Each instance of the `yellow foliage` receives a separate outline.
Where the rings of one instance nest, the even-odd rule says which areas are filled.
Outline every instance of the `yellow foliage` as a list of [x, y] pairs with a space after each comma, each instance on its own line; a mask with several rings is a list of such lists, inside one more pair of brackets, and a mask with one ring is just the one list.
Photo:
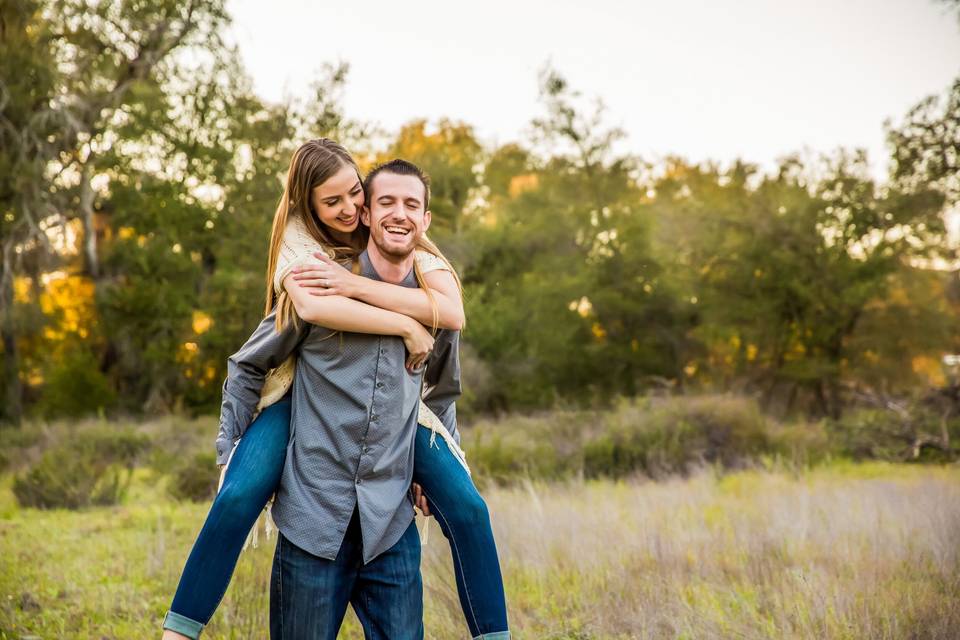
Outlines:
[[939, 360], [928, 356], [916, 356], [911, 360], [912, 370], [916, 373], [924, 376], [931, 385], [939, 387], [946, 384], [946, 379], [943, 369]]
[[195, 334], [200, 335], [209, 330], [213, 323], [212, 317], [202, 311], [194, 310], [192, 316], [192, 327]]
[[599, 323], [595, 322], [592, 325], [591, 330], [595, 338], [599, 341], [605, 340], [607, 333]]
[[94, 284], [88, 277], [76, 275], [68, 275], [61, 272], [48, 278], [44, 291], [40, 296], [41, 311], [46, 315], [58, 317], [59, 322], [45, 330], [45, 337], [56, 341], [65, 338], [67, 333], [74, 333], [85, 339], [90, 334], [94, 321]]
[[535, 174], [526, 174], [513, 177], [510, 182], [509, 193], [510, 197], [515, 198], [525, 192], [538, 189], [539, 183], [539, 177]]
[[32, 287], [32, 279], [28, 277], [15, 277], [13, 282], [14, 298], [14, 302], [19, 303], [26, 303], [30, 301], [30, 295]]
[[755, 360], [758, 352], [758, 347], [753, 344], [748, 344], [746, 354], [747, 361], [751, 362]]

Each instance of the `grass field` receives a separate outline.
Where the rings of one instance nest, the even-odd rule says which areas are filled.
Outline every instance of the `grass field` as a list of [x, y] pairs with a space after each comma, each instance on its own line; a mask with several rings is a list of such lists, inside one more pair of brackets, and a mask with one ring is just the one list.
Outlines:
[[[960, 468], [950, 467], [836, 463], [805, 473], [746, 471], [719, 476], [707, 471], [689, 478], [662, 481], [534, 483], [485, 490], [497, 536], [516, 639], [714, 638], [960, 639]], [[173, 502], [165, 495], [160, 478], [145, 468], [139, 472], [123, 506], [75, 512], [18, 509], [12, 497], [9, 474], [0, 483], [0, 638], [159, 638], [159, 624], [172, 596], [184, 560], [208, 506]], [[243, 554], [232, 586], [204, 636], [208, 638], [267, 638], [268, 575], [274, 541], [264, 542]], [[468, 638], [457, 598], [446, 543], [434, 522], [423, 562], [427, 638]], [[362, 638], [352, 614], [340, 637]]]

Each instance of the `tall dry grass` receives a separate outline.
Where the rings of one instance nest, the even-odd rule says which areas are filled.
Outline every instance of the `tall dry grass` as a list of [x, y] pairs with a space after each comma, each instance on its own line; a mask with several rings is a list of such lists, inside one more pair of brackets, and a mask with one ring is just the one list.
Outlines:
[[[888, 465], [839, 466], [797, 478], [753, 471], [717, 478], [708, 474], [658, 483], [580, 483], [564, 485], [534, 485], [488, 492], [509, 592], [511, 619], [521, 638], [960, 638], [960, 483], [957, 471], [925, 471]], [[459, 608], [449, 602], [449, 578], [441, 549], [432, 546], [428, 555], [431, 596], [447, 602], [444, 628], [458, 620]]]
[[[751, 470], [721, 477], [708, 473], [660, 482], [598, 481], [545, 484], [529, 483], [484, 491], [493, 517], [506, 583], [512, 625], [516, 639], [553, 639], [700, 638], [954, 639], [960, 637], [960, 468], [872, 464], [835, 464], [796, 475]], [[11, 499], [9, 477], [0, 483], [0, 638], [154, 638], [174, 590], [184, 560], [205, 513], [206, 505], [174, 503], [152, 477], [138, 477], [125, 506], [71, 512], [18, 509]], [[243, 555], [231, 588], [204, 638], [267, 638], [268, 581], [273, 541]], [[446, 544], [435, 523], [423, 555], [427, 638], [467, 638]], [[352, 640], [363, 636], [351, 617], [340, 637]]]

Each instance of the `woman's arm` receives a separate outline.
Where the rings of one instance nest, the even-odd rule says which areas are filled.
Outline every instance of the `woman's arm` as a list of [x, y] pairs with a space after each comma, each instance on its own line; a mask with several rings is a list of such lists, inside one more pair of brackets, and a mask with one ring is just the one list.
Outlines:
[[[313, 297], [342, 297], [355, 299], [380, 308], [408, 316], [427, 326], [432, 326], [434, 320], [433, 309], [427, 292], [419, 288], [410, 288], [365, 278], [349, 271], [322, 253], [315, 254], [316, 262], [294, 268], [289, 277], [294, 281], [288, 285], [288, 280], [283, 281], [288, 288], [307, 288]], [[436, 269], [425, 274], [424, 279], [436, 302], [438, 328], [456, 330], [463, 329], [465, 316], [459, 289], [452, 273], [444, 269]]]
[[296, 276], [292, 273], [284, 279], [284, 288], [291, 299], [299, 317], [308, 322], [339, 331], [397, 336], [403, 339], [409, 353], [407, 366], [413, 369], [421, 367], [432, 347], [434, 339], [422, 324], [415, 319], [403, 314], [381, 308], [339, 295], [314, 296], [310, 294], [310, 290], [300, 286], [292, 279]]

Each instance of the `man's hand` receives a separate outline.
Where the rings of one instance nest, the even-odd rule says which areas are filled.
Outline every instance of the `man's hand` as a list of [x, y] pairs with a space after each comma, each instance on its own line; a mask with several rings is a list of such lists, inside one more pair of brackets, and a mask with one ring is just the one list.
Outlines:
[[338, 295], [351, 298], [357, 298], [363, 278], [353, 273], [330, 258], [324, 252], [317, 252], [313, 254], [318, 262], [297, 266], [292, 270], [293, 278], [299, 286], [308, 289], [310, 294], [316, 296]]
[[421, 485], [414, 482], [411, 487], [414, 499], [414, 504], [422, 513], [426, 518], [431, 516], [426, 497], [423, 493]]

